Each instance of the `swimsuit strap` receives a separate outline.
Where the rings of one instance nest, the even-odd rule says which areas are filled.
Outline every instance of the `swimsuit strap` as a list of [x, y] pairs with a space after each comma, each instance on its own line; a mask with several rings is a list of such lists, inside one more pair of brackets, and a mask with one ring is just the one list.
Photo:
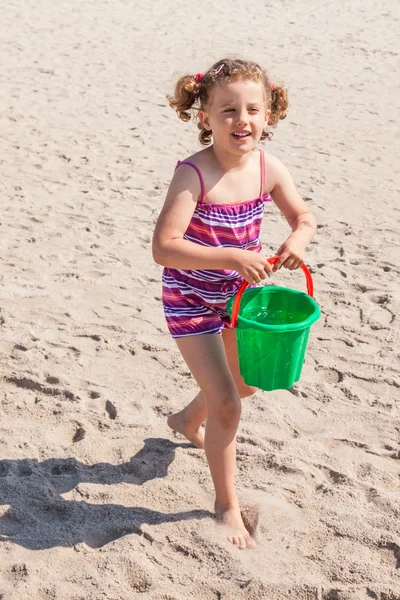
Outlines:
[[[201, 188], [201, 194], [200, 203], [204, 203], [205, 199], [205, 187], [204, 180], [203, 176], [199, 167], [192, 162], [184, 160], [186, 161], [178, 161], [177, 166], [176, 164], [175, 171], [180, 165], [184, 164], [188, 165], [195, 169], [198, 174], [200, 180]], [[265, 187], [265, 158], [263, 150], [260, 149], [260, 167], [261, 175], [260, 177], [261, 181], [260, 188], [261, 186], [260, 193], [260, 198], [263, 198], [265, 195], [264, 191]]]
[[175, 171], [180, 165], [184, 164], [188, 165], [194, 168], [198, 174], [199, 176], [201, 187], [201, 194], [200, 203], [204, 203], [205, 199], [205, 186], [203, 176], [199, 168], [193, 163], [189, 161], [178, 161], [177, 166], [176, 164]]
[[265, 188], [265, 159], [263, 150], [260, 149], [260, 160], [261, 180], [261, 185], [260, 196], [262, 199], [265, 194], [264, 190]]

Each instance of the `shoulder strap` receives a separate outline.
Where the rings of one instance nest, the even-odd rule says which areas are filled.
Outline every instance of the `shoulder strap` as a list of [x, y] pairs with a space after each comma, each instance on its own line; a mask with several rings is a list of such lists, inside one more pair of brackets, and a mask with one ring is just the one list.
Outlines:
[[201, 194], [200, 203], [203, 203], [205, 200], [205, 186], [203, 177], [201, 172], [199, 168], [193, 163], [189, 161], [178, 161], [177, 166], [176, 164], [175, 171], [180, 165], [184, 164], [188, 165], [194, 168], [198, 174], [200, 180], [201, 190]]
[[260, 149], [260, 164], [261, 178], [260, 176], [261, 182], [261, 186], [260, 195], [261, 199], [265, 194], [265, 159], [263, 150]]

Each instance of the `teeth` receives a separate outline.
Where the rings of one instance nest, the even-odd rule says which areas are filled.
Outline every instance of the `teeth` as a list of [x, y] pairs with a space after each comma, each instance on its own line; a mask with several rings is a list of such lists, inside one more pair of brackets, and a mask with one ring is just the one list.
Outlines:
[[234, 133], [235, 136], [240, 137], [245, 137], [249, 134], [247, 133]]

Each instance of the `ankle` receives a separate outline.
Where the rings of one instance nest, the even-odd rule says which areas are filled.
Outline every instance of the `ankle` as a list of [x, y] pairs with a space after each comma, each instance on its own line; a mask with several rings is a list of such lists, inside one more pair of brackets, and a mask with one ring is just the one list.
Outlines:
[[235, 510], [239, 510], [240, 508], [238, 500], [236, 497], [232, 497], [234, 498], [215, 500], [214, 507], [215, 513], [218, 514], [225, 513], [229, 511]]

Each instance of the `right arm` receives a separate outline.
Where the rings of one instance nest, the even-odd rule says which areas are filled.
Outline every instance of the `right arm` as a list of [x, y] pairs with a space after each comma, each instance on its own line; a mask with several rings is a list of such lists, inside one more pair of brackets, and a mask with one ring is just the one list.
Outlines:
[[213, 247], [206, 247], [183, 239], [183, 235], [187, 229], [195, 209], [201, 190], [199, 178], [195, 170], [187, 165], [181, 165], [174, 173], [162, 210], [158, 218], [153, 236], [152, 248], [154, 261], [160, 265], [184, 270], [199, 269], [222, 269], [233, 268], [231, 250], [224, 248], [217, 249]]
[[226, 269], [238, 271], [242, 277], [251, 283], [261, 281], [271, 269], [265, 258], [256, 252], [242, 250], [237, 248], [219, 248], [203, 246], [187, 240], [183, 238], [191, 219], [201, 192], [200, 182], [197, 173], [191, 166], [181, 165], [175, 172], [170, 185], [163, 208], [158, 218], [153, 236], [152, 249], [155, 262], [164, 266], [185, 270], [203, 269], [222, 270]]

